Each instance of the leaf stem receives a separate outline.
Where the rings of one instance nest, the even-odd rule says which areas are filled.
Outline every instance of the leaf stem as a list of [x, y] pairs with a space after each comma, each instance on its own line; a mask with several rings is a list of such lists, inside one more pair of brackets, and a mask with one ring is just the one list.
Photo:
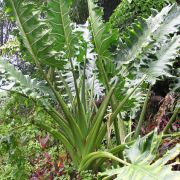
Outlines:
[[95, 160], [102, 158], [111, 159], [120, 163], [127, 166], [131, 165], [131, 164], [119, 158], [108, 152], [100, 151], [98, 152], [94, 152], [87, 155], [81, 162], [79, 166], [79, 171], [82, 171], [88, 169]]
[[142, 124], [144, 120], [147, 108], [147, 104], [148, 104], [149, 97], [151, 93], [150, 90], [151, 92], [151, 86], [150, 84], [148, 91], [145, 101], [143, 107], [140, 117], [140, 119], [139, 119], [137, 127], [135, 133], [134, 137], [135, 139], [139, 136]]
[[180, 111], [180, 107], [177, 107], [174, 112], [168, 123], [164, 129], [163, 132], [163, 134], [166, 134], [169, 129], [174, 121], [176, 120], [176, 117]]

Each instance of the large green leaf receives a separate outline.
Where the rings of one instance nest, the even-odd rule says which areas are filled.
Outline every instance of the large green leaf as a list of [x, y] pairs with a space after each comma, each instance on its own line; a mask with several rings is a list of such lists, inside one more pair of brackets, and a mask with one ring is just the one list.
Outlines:
[[5, 89], [15, 91], [23, 94], [32, 98], [38, 99], [41, 98], [50, 97], [54, 99], [55, 101], [55, 98], [52, 92], [49, 88], [43, 81], [39, 81], [36, 79], [30, 79], [32, 78], [28, 75], [23, 75], [21, 71], [16, 69], [16, 68], [6, 60], [4, 60], [0, 58], [0, 70], [2, 73], [0, 76], [1, 78], [5, 78], [5, 83], [3, 86], [3, 82], [1, 82], [0, 87]]
[[[118, 69], [117, 73], [121, 73], [125, 71], [120, 71], [122, 67], [126, 66], [127, 70], [126, 72], [132, 74], [139, 77], [141, 73], [135, 73], [138, 72], [142, 72], [141, 68], [145, 69], [145, 71], [154, 72], [155, 77], [159, 77], [161, 74], [166, 76], [169, 74], [165, 70], [169, 61], [176, 57], [177, 53], [178, 45], [179, 42], [177, 37], [177, 41], [175, 41], [176, 38], [172, 38], [172, 34], [174, 34], [177, 32], [180, 25], [180, 8], [175, 4], [164, 7], [161, 12], [154, 16], [151, 16], [147, 19], [139, 18], [132, 26], [128, 31], [126, 36], [123, 39], [123, 41], [120, 41], [119, 47], [119, 51], [117, 57], [117, 69]], [[156, 66], [158, 63], [162, 65], [161, 70], [159, 67], [159, 73], [157, 73], [157, 69], [152, 65], [155, 63], [148, 65], [155, 56], [156, 62]], [[168, 56], [164, 56], [164, 52], [166, 51], [164, 46], [168, 47], [168, 42], [171, 47], [168, 52], [171, 53], [169, 59]], [[148, 66], [149, 70], [149, 71], [147, 69]]]
[[53, 41], [49, 37], [49, 35], [50, 31], [46, 25], [46, 23], [40, 16], [40, 10], [35, 6], [35, 2], [31, 1], [19, 0], [7, 0], [6, 3], [6, 7], [9, 7], [8, 11], [11, 15], [15, 17], [20, 33], [21, 36], [23, 40], [24, 44], [28, 51], [32, 61], [37, 64], [41, 63], [43, 64], [47, 64], [51, 66], [60, 67], [62, 66], [62, 63], [59, 58], [55, 58], [53, 53], [51, 52], [52, 50], [52, 46], [51, 48]]
[[[126, 94], [131, 89], [132, 89], [137, 80], [145, 74], [147, 75], [147, 81], [153, 84], [159, 79], [163, 77], [172, 77], [170, 70], [178, 55], [179, 44], [178, 35], [176, 35], [179, 29], [180, 23], [180, 11], [179, 6], [175, 5], [169, 5], [160, 12], [156, 12], [154, 16], [153, 15], [146, 19], [139, 17], [131, 26], [127, 31], [125, 35], [120, 39], [117, 51], [117, 56], [114, 62], [116, 65], [116, 70], [113, 74], [113, 82], [119, 80], [118, 87], [115, 91], [118, 99], [121, 100]], [[135, 113], [128, 114], [130, 118], [137, 113], [140, 109], [145, 98], [144, 94], [146, 86], [144, 82], [143, 89], [141, 86], [127, 102], [126, 107], [121, 114], [123, 114], [130, 110]], [[124, 84], [121, 83], [124, 82]]]
[[[173, 6], [168, 6], [161, 11], [162, 12], [158, 14], [154, 17], [152, 16], [147, 19], [147, 23], [150, 28], [154, 28], [157, 27], [157, 23], [161, 22], [160, 23], [160, 25], [153, 35], [153, 38], [157, 40], [159, 42], [163, 42], [161, 41], [166, 40], [166, 36], [170, 34], [173, 34], [179, 31], [180, 21], [180, 7], [175, 4], [171, 5]], [[165, 14], [162, 16], [163, 12]], [[160, 19], [162, 20], [159, 20]]]
[[48, 0], [48, 6], [47, 19], [51, 29], [50, 36], [52, 37], [53, 41], [53, 46], [54, 50], [58, 52], [63, 58], [72, 58], [75, 52], [75, 41], [76, 37], [73, 33], [72, 29], [72, 25], [71, 21], [69, 17], [70, 6], [71, 2], [70, 0]]
[[176, 35], [172, 38], [167, 40], [165, 44], [156, 51], [156, 56], [157, 60], [149, 62], [149, 69], [144, 72], [148, 74], [148, 79], [156, 81], [157, 78], [164, 75], [167, 77], [167, 76], [171, 77], [172, 76], [168, 71], [170, 66], [171, 68], [172, 66], [174, 61], [173, 60], [180, 55], [178, 53], [180, 46], [180, 36]]
[[121, 167], [114, 169], [108, 170], [105, 172], [98, 174], [103, 177], [105, 177], [101, 179], [107, 179], [111, 177], [116, 177], [113, 179], [120, 180], [129, 180], [133, 179], [142, 180], [152, 180], [156, 179], [159, 180], [163, 180], [171, 178], [175, 180], [179, 178], [180, 174], [180, 172], [170, 170], [172, 169], [172, 164], [168, 164], [166, 165], [167, 162], [175, 158], [180, 152], [180, 145], [178, 144], [171, 150], [166, 153], [163, 157], [157, 160], [155, 160], [155, 156], [150, 150], [142, 151], [142, 147], [140, 150], [140, 147], [144, 145], [143, 144], [139, 144], [139, 139], [135, 144], [130, 147], [125, 153], [127, 157], [131, 162], [131, 164], [129, 164], [123, 167]]
[[[112, 56], [109, 50], [113, 44], [117, 41], [117, 31], [110, 28], [110, 25], [107, 23], [106, 25], [102, 20], [102, 9], [100, 8], [96, 5], [97, 1], [95, 0], [88, 0], [89, 17], [91, 33], [92, 33], [92, 40], [94, 44], [95, 48], [95, 52], [97, 53], [97, 65], [100, 71], [99, 72], [101, 76], [102, 74], [101, 81], [102, 79], [107, 86], [108, 82], [108, 81], [106, 73], [110, 72], [112, 67], [113, 67], [112, 60]], [[106, 69], [107, 72], [105, 73], [104, 74], [103, 69]]]

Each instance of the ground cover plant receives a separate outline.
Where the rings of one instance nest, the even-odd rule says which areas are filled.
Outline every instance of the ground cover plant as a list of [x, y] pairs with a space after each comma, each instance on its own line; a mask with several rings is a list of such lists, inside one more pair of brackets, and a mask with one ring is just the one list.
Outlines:
[[[41, 130], [47, 132], [57, 141], [62, 144], [69, 155], [75, 169], [81, 173], [87, 170], [102, 171], [106, 165], [104, 161], [108, 159], [116, 160], [126, 166], [112, 172], [100, 173], [100, 176], [117, 176], [128, 179], [128, 177], [122, 177], [122, 174], [133, 169], [134, 163], [139, 163], [139, 158], [137, 161], [128, 156], [131, 149], [124, 150], [129, 146], [136, 142], [132, 148], [139, 143], [138, 138], [141, 134], [142, 125], [145, 120], [145, 116], [151, 88], [157, 80], [165, 76], [172, 77], [169, 70], [179, 55], [179, 49], [180, 41], [178, 33], [180, 23], [180, 10], [177, 4], [168, 5], [159, 12], [157, 11], [147, 19], [140, 17], [136, 20], [126, 32], [126, 36], [121, 39], [117, 29], [112, 29], [110, 22], [104, 23], [102, 19], [102, 9], [98, 7], [96, 1], [92, 0], [87, 0], [89, 15], [88, 22], [82, 26], [78, 26], [72, 22], [69, 15], [72, 2], [63, 0], [50, 0], [40, 5], [38, 1], [14, 0], [5, 1], [6, 12], [10, 20], [15, 20], [18, 27], [18, 39], [20, 43], [20, 51], [22, 55], [28, 62], [32, 64], [38, 74], [31, 77], [30, 73], [26, 74], [20, 70], [16, 68], [2, 56], [0, 59], [0, 86], [1, 90], [9, 91], [13, 93], [17, 93], [32, 103], [33, 114], [26, 119], [28, 124], [35, 126]], [[173, 159], [179, 153], [179, 145], [171, 151], [175, 153], [171, 156], [163, 157], [167, 160], [160, 159], [155, 165], [150, 163], [155, 159], [157, 152], [149, 152], [147, 162], [143, 162], [149, 171], [158, 166], [163, 168], [153, 174], [156, 174], [162, 171], [168, 161]], [[155, 135], [161, 142], [163, 137], [169, 130], [176, 118], [179, 112], [179, 103], [177, 99], [177, 102], [172, 103], [173, 107], [171, 118], [160, 133], [160, 135]], [[138, 164], [134, 175], [138, 177], [145, 174], [138, 174], [138, 167], [142, 172], [142, 167]], [[107, 146], [105, 145], [106, 151], [103, 151], [103, 142], [107, 135]], [[147, 153], [145, 148], [139, 155], [141, 159]], [[131, 126], [135, 118], [137, 125], [135, 131]], [[169, 173], [177, 174], [178, 173], [170, 171], [171, 164], [167, 168]], [[114, 143], [111, 142], [112, 130], [114, 134]], [[125, 161], [127, 155], [129, 160]], [[113, 161], [112, 165], [117, 165]], [[128, 162], [130, 160], [132, 164]]]

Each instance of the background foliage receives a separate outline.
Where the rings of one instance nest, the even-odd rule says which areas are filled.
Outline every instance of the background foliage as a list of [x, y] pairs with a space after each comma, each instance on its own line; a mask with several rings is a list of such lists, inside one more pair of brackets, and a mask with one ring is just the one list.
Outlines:
[[[122, 0], [122, 1], [115, 10], [111, 17], [110, 16], [110, 21], [113, 27], [115, 27], [119, 28], [120, 32], [121, 33], [132, 24], [135, 20], [139, 16], [146, 18], [152, 13], [152, 9], [155, 9], [159, 11], [167, 4], [167, 1], [165, 0], [131, 0], [133, 1], [126, 0]], [[170, 0], [170, 2], [173, 2], [175, 0]]]

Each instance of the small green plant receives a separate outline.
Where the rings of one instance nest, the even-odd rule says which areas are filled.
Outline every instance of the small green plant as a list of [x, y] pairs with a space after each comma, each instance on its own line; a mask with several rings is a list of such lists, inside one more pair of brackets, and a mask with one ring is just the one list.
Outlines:
[[[17, 92], [23, 96], [32, 100], [37, 107], [35, 116], [39, 114], [39, 108], [49, 115], [51, 120], [47, 122], [44, 118], [40, 119], [32, 118], [29, 122], [48, 132], [63, 144], [70, 156], [76, 168], [80, 170], [92, 169], [92, 165], [82, 163], [88, 159], [95, 159], [98, 157], [102, 157], [101, 152], [97, 152], [107, 132], [107, 121], [103, 122], [104, 117], [108, 110], [111, 110], [109, 121], [109, 125], [114, 124], [116, 141], [119, 146], [109, 151], [112, 152], [122, 152], [125, 146], [123, 143], [126, 136], [126, 128], [121, 115], [123, 108], [137, 90], [141, 89], [141, 84], [146, 85], [153, 84], [160, 76], [168, 75], [168, 66], [173, 64], [174, 57], [178, 56], [179, 38], [177, 34], [179, 23], [179, 8], [175, 5], [169, 5], [155, 16], [152, 16], [147, 19], [140, 18], [127, 33], [128, 35], [124, 43], [119, 39], [117, 30], [111, 29], [109, 23], [103, 23], [102, 18], [102, 9], [98, 7], [94, 0], [88, 0], [89, 20], [88, 28], [84, 28], [85, 35], [90, 31], [90, 39], [81, 37], [83, 36], [72, 23], [69, 17], [69, 13], [71, 1], [61, 0], [48, 0], [47, 6], [43, 12], [34, 1], [18, 0], [6, 0], [7, 11], [10, 17], [15, 19], [23, 42], [22, 44], [28, 60], [35, 65], [41, 75], [37, 78], [32, 79], [29, 75], [25, 75], [1, 57], [0, 61], [1, 79], [1, 89]], [[98, 89], [99, 95], [105, 95], [101, 105], [97, 105], [97, 91]], [[118, 101], [114, 92], [117, 91], [117, 87], [121, 87], [118, 93], [122, 93], [122, 100]], [[111, 52], [112, 46], [117, 50], [113, 53]], [[94, 67], [90, 67], [91, 62]], [[93, 72], [96, 68], [97, 73]], [[139, 136], [139, 132], [135, 135]]]

